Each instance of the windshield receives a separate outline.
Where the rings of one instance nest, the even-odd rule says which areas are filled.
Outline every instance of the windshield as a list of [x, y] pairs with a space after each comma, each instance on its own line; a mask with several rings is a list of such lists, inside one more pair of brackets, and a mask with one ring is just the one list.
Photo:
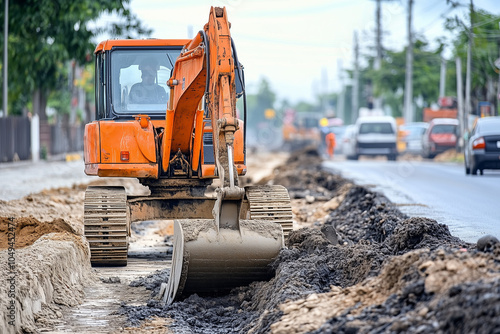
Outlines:
[[373, 133], [380, 134], [394, 134], [393, 128], [392, 127], [390, 123], [364, 123], [360, 125], [359, 134], [369, 134]]
[[480, 124], [480, 131], [481, 133], [498, 132], [500, 135], [500, 119], [494, 119], [496, 120], [490, 119], [492, 120], [489, 120]]
[[420, 139], [423, 135], [426, 129], [425, 127], [420, 127], [414, 126], [416, 127], [409, 126], [402, 129], [408, 132], [408, 135], [405, 137], [408, 139]]
[[442, 124], [440, 125], [435, 125], [432, 129], [431, 133], [434, 134], [455, 134], [457, 127], [456, 125], [446, 124]]
[[165, 114], [167, 107], [167, 103], [169, 99], [169, 88], [166, 83], [170, 77], [173, 66], [180, 53], [179, 49], [169, 49], [129, 50], [119, 49], [111, 51], [111, 62], [112, 66], [111, 71], [111, 98], [113, 109], [116, 114], [129, 115], [136, 115], [140, 113], [151, 114]]

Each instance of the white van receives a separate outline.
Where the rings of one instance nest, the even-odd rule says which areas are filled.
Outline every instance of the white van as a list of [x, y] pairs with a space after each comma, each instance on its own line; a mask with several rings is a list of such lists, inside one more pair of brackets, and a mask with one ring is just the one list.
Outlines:
[[355, 125], [355, 153], [351, 158], [356, 159], [361, 155], [367, 155], [372, 156], [383, 155], [387, 156], [388, 160], [396, 160], [398, 152], [397, 151], [397, 126], [394, 118], [390, 116], [369, 116], [367, 117], [359, 117]]

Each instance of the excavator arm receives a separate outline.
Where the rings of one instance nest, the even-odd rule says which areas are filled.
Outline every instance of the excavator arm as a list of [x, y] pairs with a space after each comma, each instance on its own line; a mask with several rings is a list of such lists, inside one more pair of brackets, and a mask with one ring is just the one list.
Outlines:
[[[236, 105], [235, 66], [232, 51], [228, 20], [225, 8], [217, 8], [211, 7], [209, 21], [191, 42], [186, 45], [175, 65], [172, 76], [168, 82], [171, 92], [162, 144], [162, 166], [163, 172], [168, 172], [170, 161], [179, 151], [186, 156], [193, 155], [191, 160], [193, 165], [197, 165], [199, 152], [192, 148], [201, 141], [201, 132], [203, 114], [201, 110], [202, 98], [205, 97], [205, 105], [211, 120], [212, 127], [215, 159], [218, 175], [224, 187], [238, 184], [238, 179], [232, 159], [233, 153], [234, 134], [238, 127], [238, 120], [236, 116]], [[195, 139], [191, 136], [195, 127]]]
[[[225, 8], [211, 7], [209, 21], [191, 42], [186, 45], [175, 65], [173, 74], [168, 83], [171, 90], [169, 105], [166, 117], [166, 126], [162, 144], [162, 164], [163, 172], [167, 172], [171, 160], [180, 155], [191, 155], [192, 165], [198, 164], [199, 150], [201, 139], [201, 132], [203, 114], [200, 108], [202, 98], [205, 97], [205, 104], [211, 119], [215, 161], [219, 178], [222, 186], [217, 189], [217, 199], [213, 212], [217, 228], [222, 225], [228, 228], [239, 229], [240, 206], [245, 192], [243, 188], [238, 187], [238, 175], [235, 168], [233, 154], [234, 134], [239, 124], [236, 115], [236, 101], [235, 66], [231, 43], [230, 28]], [[195, 135], [192, 139], [193, 127], [195, 127]]]
[[[211, 7], [209, 20], [202, 31], [187, 45], [176, 62], [172, 76], [168, 83], [172, 91], [166, 117], [166, 125], [162, 145], [162, 164], [163, 172], [168, 172], [171, 163], [183, 155], [195, 164], [195, 157], [201, 153], [196, 148], [200, 140], [199, 133], [203, 115], [200, 107], [204, 98], [207, 112], [211, 120], [215, 161], [220, 184], [216, 191], [216, 200], [212, 211], [214, 220], [176, 220], [174, 224], [174, 244], [171, 273], [167, 284], [163, 286], [160, 294], [168, 305], [184, 295], [192, 293], [208, 293], [224, 290], [256, 280], [269, 278], [268, 264], [279, 252], [283, 246], [284, 238], [281, 225], [263, 220], [240, 220], [240, 209], [245, 196], [245, 189], [238, 186], [238, 179], [233, 156], [235, 134], [239, 126], [236, 111], [235, 59], [233, 55], [228, 21], [225, 9]], [[270, 210], [268, 203], [274, 203], [275, 193], [271, 190], [256, 194], [259, 204], [251, 205], [261, 212]], [[260, 217], [268, 218], [267, 212]]]

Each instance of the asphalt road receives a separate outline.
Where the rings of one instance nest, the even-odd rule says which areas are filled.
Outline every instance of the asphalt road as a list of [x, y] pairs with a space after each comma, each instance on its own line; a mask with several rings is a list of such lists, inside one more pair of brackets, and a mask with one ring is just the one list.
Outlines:
[[68, 162], [64, 161], [41, 161], [34, 163], [30, 161], [25, 161], [10, 163], [4, 163], [0, 164], [0, 200], [11, 200], [21, 198], [32, 193], [37, 193], [45, 189], [64, 187], [70, 187], [76, 184], [86, 183], [96, 179], [84, 174], [84, 162], [81, 160]]
[[422, 216], [434, 219], [449, 226], [451, 233], [465, 241], [475, 243], [482, 235], [491, 234], [500, 239], [500, 171], [493, 171], [485, 170], [483, 176], [466, 176], [463, 165], [454, 163], [442, 163], [430, 161], [399, 161], [393, 162], [382, 160], [371, 160], [349, 161], [336, 160], [324, 162], [324, 167], [338, 171], [345, 177], [354, 181], [358, 184], [368, 186], [374, 190], [381, 192], [393, 202], [400, 206], [400, 210], [411, 216]]

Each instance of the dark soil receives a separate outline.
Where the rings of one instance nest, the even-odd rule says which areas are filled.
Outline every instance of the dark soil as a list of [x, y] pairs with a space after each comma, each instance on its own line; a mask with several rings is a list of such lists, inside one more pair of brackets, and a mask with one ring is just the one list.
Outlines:
[[[334, 227], [342, 243], [331, 243], [319, 229], [306, 228], [294, 231], [290, 235], [287, 248], [283, 249], [272, 265], [276, 276], [267, 282], [255, 282], [250, 285], [232, 290], [229, 295], [217, 297], [201, 297], [193, 295], [170, 306], [163, 306], [155, 298], [143, 306], [122, 305], [122, 313], [126, 314], [132, 325], [139, 325], [142, 320], [152, 316], [167, 317], [175, 321], [168, 327], [176, 333], [306, 333], [500, 333], [500, 247], [494, 241], [481, 251], [451, 235], [447, 226], [423, 217], [410, 218], [403, 214], [382, 195], [354, 185], [349, 190], [340, 206], [329, 214], [324, 225]], [[293, 156], [286, 165], [278, 169], [273, 183], [286, 185], [292, 197], [311, 196], [328, 199], [335, 196], [341, 187], [349, 181], [321, 170], [321, 160], [318, 154], [309, 149]], [[136, 283], [157, 291], [167, 272], [163, 272]]]
[[282, 185], [287, 188], [291, 199], [304, 198], [307, 196], [311, 196], [318, 200], [330, 200], [342, 186], [348, 182], [340, 176], [323, 170], [321, 166], [322, 159], [316, 149], [311, 147], [295, 153], [289, 158], [285, 165], [276, 169], [272, 178], [264, 179], [259, 183], [269, 183], [278, 185]]
[[160, 291], [161, 283], [167, 282], [170, 274], [170, 268], [165, 268], [167, 269], [159, 270], [155, 271], [153, 274], [146, 277], [142, 277], [136, 280], [132, 281], [129, 285], [133, 287], [144, 286], [147, 290], [151, 290], [151, 298], [157, 297]]

